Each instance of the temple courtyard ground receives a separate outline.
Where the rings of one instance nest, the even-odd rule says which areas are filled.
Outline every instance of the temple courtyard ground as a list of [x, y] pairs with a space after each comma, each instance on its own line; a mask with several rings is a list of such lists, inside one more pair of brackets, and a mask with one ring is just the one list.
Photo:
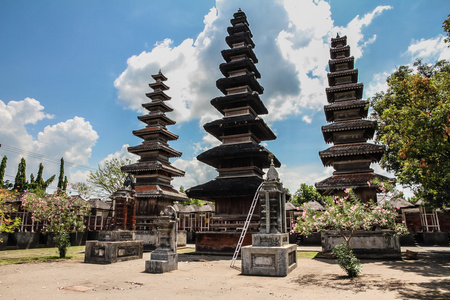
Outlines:
[[[352, 280], [348, 279], [333, 259], [319, 258], [299, 258], [297, 268], [285, 277], [261, 277], [240, 275], [240, 260], [236, 261], [235, 268], [230, 268], [230, 257], [216, 256], [204, 256], [186, 253], [186, 249], [180, 249], [178, 270], [162, 274], [150, 274], [144, 272], [145, 260], [149, 259], [151, 253], [144, 253], [143, 259], [106, 265], [85, 264], [82, 259], [0, 266], [0, 299], [183, 299], [365, 299], [450, 299], [450, 247], [414, 247], [401, 249], [419, 252], [416, 261], [407, 259], [391, 261], [362, 260], [363, 272], [361, 276]], [[299, 251], [314, 251], [319, 249], [299, 247]]]

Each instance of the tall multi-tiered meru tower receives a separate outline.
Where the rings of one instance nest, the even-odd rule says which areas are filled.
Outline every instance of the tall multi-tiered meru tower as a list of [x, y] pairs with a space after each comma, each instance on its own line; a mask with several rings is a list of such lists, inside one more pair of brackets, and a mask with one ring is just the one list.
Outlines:
[[150, 112], [137, 118], [148, 125], [145, 128], [133, 131], [134, 135], [143, 139], [142, 144], [128, 148], [129, 152], [140, 156], [139, 162], [122, 167], [122, 172], [133, 174], [136, 179], [134, 198], [136, 202], [136, 230], [143, 230], [151, 228], [153, 220], [158, 217], [167, 205], [172, 205], [174, 201], [184, 201], [188, 200], [187, 196], [175, 190], [171, 184], [173, 177], [180, 176], [184, 176], [184, 171], [178, 169], [171, 165], [169, 158], [180, 157], [182, 153], [173, 149], [168, 145], [168, 141], [178, 140], [178, 136], [168, 131], [167, 126], [175, 124], [175, 122], [166, 116], [166, 112], [174, 111], [165, 102], [171, 99], [164, 91], [170, 88], [163, 82], [168, 79], [160, 72], [152, 76], [155, 82], [148, 85], [155, 91], [145, 94], [152, 101], [141, 105]]
[[[233, 252], [248, 213], [253, 198], [258, 187], [263, 181], [263, 168], [269, 168], [272, 156], [276, 167], [280, 167], [280, 162], [266, 148], [260, 145], [260, 141], [275, 140], [276, 136], [259, 115], [269, 113], [258, 95], [263, 94], [263, 88], [256, 80], [261, 77], [255, 65], [258, 61], [253, 50], [255, 46], [245, 13], [239, 9], [233, 16], [231, 20], [232, 26], [227, 28], [228, 34], [226, 42], [230, 48], [221, 52], [225, 62], [219, 65], [220, 70], [225, 77], [217, 80], [216, 86], [225, 95], [211, 100], [211, 103], [224, 117], [204, 125], [204, 129], [216, 138], [221, 141], [220, 145], [204, 152], [197, 156], [198, 160], [215, 168], [219, 174], [216, 179], [200, 185], [192, 187], [185, 192], [191, 198], [201, 199], [215, 202], [215, 215], [210, 221], [210, 228], [215, 232], [198, 232], [196, 238], [196, 252]], [[252, 219], [249, 231], [256, 230], [259, 225], [259, 214], [255, 214]], [[244, 244], [252, 243], [250, 233]]]
[[358, 70], [354, 68], [354, 57], [350, 55], [350, 48], [347, 44], [347, 36], [331, 38], [331, 43], [328, 78], [329, 86], [326, 90], [327, 99], [330, 104], [324, 106], [326, 119], [330, 124], [322, 127], [322, 132], [326, 143], [333, 143], [333, 146], [318, 153], [325, 167], [332, 166], [335, 170], [332, 176], [315, 184], [318, 191], [326, 195], [343, 196], [345, 188], [353, 188], [356, 194], [360, 196], [362, 201], [375, 200], [377, 187], [368, 183], [376, 177], [386, 181], [387, 178], [374, 172], [370, 167], [371, 163], [377, 163], [381, 158], [385, 150], [384, 146], [366, 142], [372, 139], [376, 129], [376, 121], [366, 119], [368, 112], [368, 100], [362, 100], [363, 90], [363, 84], [358, 82]]

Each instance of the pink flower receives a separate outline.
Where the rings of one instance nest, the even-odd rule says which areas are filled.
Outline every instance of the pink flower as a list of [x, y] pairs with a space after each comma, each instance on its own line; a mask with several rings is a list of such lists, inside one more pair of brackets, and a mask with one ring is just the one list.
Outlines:
[[347, 194], [350, 192], [350, 188], [348, 188], [343, 191]]
[[368, 180], [367, 182], [367, 183], [370, 188], [371, 184]]

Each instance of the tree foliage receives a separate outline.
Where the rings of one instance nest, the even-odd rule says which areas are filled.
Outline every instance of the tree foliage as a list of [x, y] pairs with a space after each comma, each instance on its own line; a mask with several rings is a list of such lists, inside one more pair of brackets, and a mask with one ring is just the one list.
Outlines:
[[58, 187], [59, 190], [65, 191], [67, 187], [68, 179], [67, 181], [67, 176], [64, 176], [64, 158], [61, 158], [60, 165], [60, 170], [57, 187]]
[[71, 188], [76, 191], [77, 191], [78, 195], [84, 199], [89, 199], [93, 194], [92, 188], [86, 183], [84, 182], [77, 182], [73, 184], [71, 184]]
[[43, 179], [43, 173], [44, 167], [42, 163], [40, 163], [36, 179], [35, 180], [33, 174], [31, 174], [30, 178], [30, 182], [28, 188], [29, 190], [42, 195], [45, 194], [47, 187], [52, 183], [56, 176], [57, 175], [52, 175], [51, 177], [46, 180]]
[[[6, 189], [0, 189], [0, 232], [4, 232], [8, 233], [12, 232], [20, 225], [21, 219], [17, 217], [15, 218], [14, 219], [10, 217], [11, 212], [13, 212], [11, 205], [7, 203], [7, 200], [12, 198], [16, 195]], [[0, 240], [0, 244], [2, 242], [1, 238]]]
[[294, 194], [291, 198], [290, 201], [291, 202], [296, 206], [298, 206], [305, 202], [316, 201], [322, 204], [323, 205], [325, 201], [325, 200], [330, 197], [324, 196], [323, 196], [316, 190], [314, 186], [305, 184], [306, 183], [302, 183], [299, 188]]
[[21, 158], [21, 160], [18, 166], [18, 170], [15, 178], [14, 189], [20, 192], [25, 191], [28, 187], [28, 183], [26, 179], [26, 162], [24, 158]]
[[[447, 19], [443, 22], [443, 28], [445, 33], [446, 31], [447, 37], [445, 40], [446, 43], [450, 43], [450, 14], [449, 14]], [[450, 46], [450, 45], [448, 46], [449, 48]]]
[[446, 61], [439, 61], [433, 66], [417, 61], [415, 65], [417, 72], [403, 65], [387, 79], [388, 88], [386, 92], [377, 93], [371, 101], [371, 105], [374, 111], [372, 115], [378, 122], [378, 131], [376, 141], [387, 145], [387, 151], [380, 162], [383, 167], [395, 173], [398, 177], [398, 182], [415, 188], [417, 195], [424, 199], [426, 205], [433, 207], [448, 207], [450, 203], [450, 144], [449, 140], [450, 130], [450, 64]]
[[105, 196], [109, 196], [123, 186], [123, 184], [126, 178], [127, 174], [121, 171], [121, 167], [133, 163], [130, 159], [113, 158], [106, 161], [102, 164], [98, 164], [98, 170], [94, 172], [90, 172], [87, 178], [87, 181], [93, 188], [98, 190], [101, 195]]
[[6, 169], [7, 159], [7, 157], [5, 156], [3, 156], [2, 161], [0, 167], [0, 188], [3, 188], [4, 186], [4, 177]]
[[32, 212], [32, 218], [36, 221], [41, 222], [45, 224], [42, 231], [46, 234], [50, 232], [55, 234], [54, 240], [57, 244], [60, 253], [60, 257], [65, 257], [66, 249], [70, 245], [69, 238], [69, 232], [84, 231], [84, 216], [89, 214], [90, 210], [89, 204], [77, 197], [68, 197], [64, 191], [58, 190], [52, 194], [41, 197], [36, 194], [28, 192], [22, 197], [22, 205], [25, 210]]
[[[189, 199], [190, 200], [181, 202], [182, 205], [185, 206], [193, 204], [198, 206], [199, 207], [212, 202], [210, 202], [198, 199], [193, 198], [189, 198]], [[181, 193], [186, 194], [183, 186], [180, 186], [179, 191]]]

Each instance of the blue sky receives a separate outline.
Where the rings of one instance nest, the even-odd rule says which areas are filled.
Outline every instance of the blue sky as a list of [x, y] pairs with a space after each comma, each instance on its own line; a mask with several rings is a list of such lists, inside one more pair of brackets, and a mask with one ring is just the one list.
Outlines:
[[107, 158], [131, 156], [126, 151], [126, 146], [140, 144], [142, 140], [132, 135], [132, 131], [143, 127], [136, 117], [143, 114], [140, 104], [147, 101], [148, 83], [153, 82], [151, 75], [161, 70], [168, 78], [170, 105], [176, 110], [168, 115], [178, 123], [168, 128], [179, 136], [179, 140], [169, 144], [175, 149], [183, 152], [183, 157], [171, 160], [175, 166], [186, 171], [186, 177], [174, 179], [174, 186], [187, 188], [214, 178], [218, 172], [194, 159], [199, 153], [220, 143], [202, 129], [204, 123], [222, 117], [208, 102], [220, 94], [214, 82], [222, 77], [217, 67], [224, 61], [219, 52], [229, 47], [225, 44], [226, 28], [234, 12], [241, 8], [247, 15], [256, 45], [255, 52], [259, 60], [257, 66], [262, 76], [260, 82], [265, 90], [261, 98], [270, 112], [262, 116], [277, 135], [277, 139], [263, 144], [283, 163], [279, 172], [286, 187], [294, 191], [304, 182], [310, 184], [328, 177], [333, 170], [321, 164], [318, 153], [329, 146], [324, 143], [320, 128], [326, 124], [322, 106], [326, 103], [325, 89], [330, 38], [337, 34], [346, 35], [359, 72], [359, 82], [364, 83], [364, 99], [384, 89], [386, 77], [401, 65], [412, 64], [417, 57], [432, 64], [438, 59], [450, 59], [450, 53], [443, 41], [442, 23], [450, 11], [450, 2], [444, 0], [410, 1], [366, 1], [332, 0], [328, 1], [208, 0], [192, 1], [114, 0], [42, 1], [0, 0], [0, 155], [8, 157], [7, 179], [13, 180], [20, 157], [27, 158], [27, 175], [37, 172], [39, 162], [43, 162], [47, 177], [58, 173], [60, 157], [64, 157], [70, 182], [83, 181], [87, 173]]

